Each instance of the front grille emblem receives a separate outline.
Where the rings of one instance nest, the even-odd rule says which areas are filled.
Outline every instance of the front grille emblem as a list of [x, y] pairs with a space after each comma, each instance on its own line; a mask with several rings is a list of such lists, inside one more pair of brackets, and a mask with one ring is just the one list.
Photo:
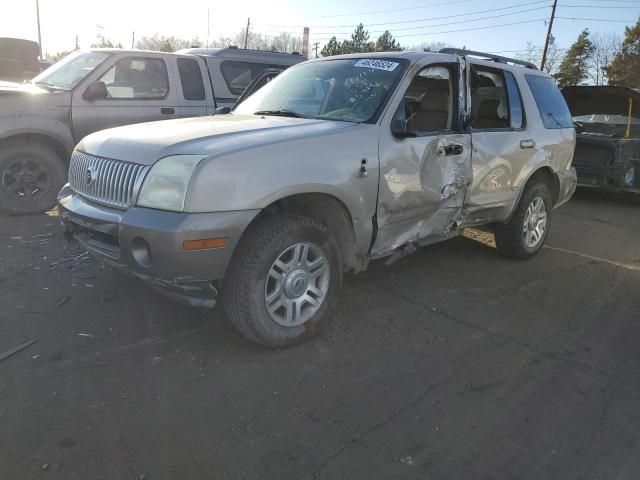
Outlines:
[[96, 173], [96, 169], [92, 166], [91, 166], [86, 170], [85, 175], [85, 181], [88, 186], [95, 184], [97, 178]]

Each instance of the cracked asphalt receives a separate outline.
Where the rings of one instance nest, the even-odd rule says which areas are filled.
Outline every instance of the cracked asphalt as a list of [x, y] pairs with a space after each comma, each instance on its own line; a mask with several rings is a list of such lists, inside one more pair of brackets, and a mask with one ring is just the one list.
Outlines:
[[580, 191], [570, 203], [555, 212], [548, 247], [527, 263], [502, 259], [491, 246], [491, 237], [477, 232], [421, 250], [391, 266], [376, 261], [367, 272], [347, 276], [336, 316], [316, 340], [290, 350], [268, 351], [243, 340], [226, 322], [222, 309], [196, 310], [174, 303], [142, 285], [84, 257], [78, 247], [65, 243], [55, 214], [23, 218], [0, 217], [0, 354], [31, 339], [37, 342], [0, 362], [0, 479], [7, 479], [400, 479], [638, 479], [640, 473], [640, 199]]

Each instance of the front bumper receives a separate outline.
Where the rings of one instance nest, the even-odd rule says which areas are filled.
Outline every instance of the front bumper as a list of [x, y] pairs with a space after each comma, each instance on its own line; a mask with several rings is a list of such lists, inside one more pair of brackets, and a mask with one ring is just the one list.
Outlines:
[[557, 172], [559, 183], [559, 187], [558, 198], [554, 206], [556, 208], [568, 202], [575, 192], [577, 187], [577, 174], [575, 168], [571, 167], [569, 170]]
[[[67, 184], [58, 195], [58, 206], [66, 232], [81, 243], [88, 252], [116, 269], [140, 279], [170, 296], [194, 306], [214, 307], [217, 293], [212, 282], [223, 278], [234, 250], [243, 232], [260, 211], [255, 210], [208, 213], [177, 213], [137, 207], [122, 211], [100, 206], [85, 199], [71, 190]], [[227, 237], [225, 248], [200, 250], [184, 250], [183, 243], [188, 240]]]

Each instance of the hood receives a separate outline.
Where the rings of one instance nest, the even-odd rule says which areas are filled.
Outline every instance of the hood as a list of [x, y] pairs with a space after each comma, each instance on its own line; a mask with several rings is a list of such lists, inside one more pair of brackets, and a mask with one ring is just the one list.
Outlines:
[[561, 90], [573, 117], [577, 116], [597, 114], [628, 116], [629, 112], [629, 99], [632, 98], [632, 116], [636, 117], [640, 117], [640, 89], [616, 86], [574, 86], [570, 87], [566, 87]]
[[98, 156], [149, 165], [168, 155], [191, 154], [214, 156], [232, 152], [311, 136], [315, 137], [354, 127], [355, 123], [322, 120], [267, 116], [241, 115], [230, 114], [213, 116], [161, 121], [120, 127], [101, 131], [85, 137], [76, 148], [81, 151]]
[[25, 95], [28, 94], [45, 94], [50, 92], [45, 89], [38, 87], [31, 83], [18, 83], [14, 82], [0, 81], [0, 95], [21, 94]]

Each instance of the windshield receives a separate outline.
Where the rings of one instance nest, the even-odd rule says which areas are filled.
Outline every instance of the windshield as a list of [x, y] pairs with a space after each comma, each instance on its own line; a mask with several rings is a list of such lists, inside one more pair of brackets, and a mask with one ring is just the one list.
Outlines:
[[42, 83], [55, 88], [63, 90], [71, 90], [92, 71], [99, 64], [111, 54], [107, 52], [97, 52], [75, 52], [69, 55], [46, 70], [32, 80], [33, 83]]
[[375, 121], [382, 107], [406, 68], [408, 61], [401, 59], [386, 60], [382, 59], [336, 59], [327, 61], [303, 63], [288, 69], [255, 93], [236, 108], [235, 113], [242, 114], [285, 115], [363, 123]]
[[592, 114], [590, 115], [586, 115], [574, 116], [573, 119], [574, 121], [582, 123], [603, 123], [617, 125], [627, 125], [629, 122], [633, 125], [640, 125], [640, 118], [636, 117], [629, 118], [629, 117], [620, 115], [598, 114]]

